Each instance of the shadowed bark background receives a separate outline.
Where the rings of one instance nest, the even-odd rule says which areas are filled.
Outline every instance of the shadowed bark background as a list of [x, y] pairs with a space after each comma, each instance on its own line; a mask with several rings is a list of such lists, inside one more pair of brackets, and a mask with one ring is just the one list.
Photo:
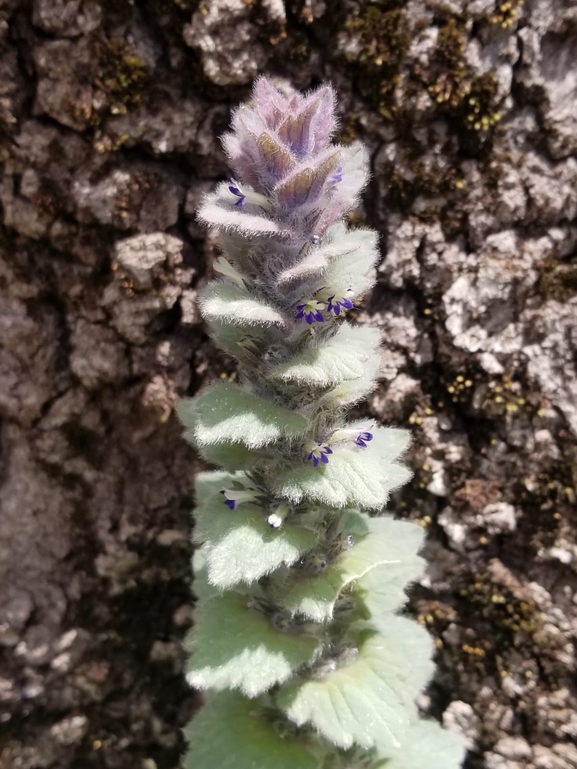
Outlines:
[[378, 0], [201, 0], [0, 0], [0, 156], [4, 171], [0, 189], [0, 763], [3, 769], [176, 769], [183, 746], [180, 730], [197, 705], [184, 682], [181, 642], [191, 615], [189, 528], [195, 455], [183, 442], [172, 410], [177, 398], [216, 378], [234, 376], [234, 365], [211, 346], [195, 307], [196, 290], [208, 277], [212, 248], [192, 216], [201, 194], [228, 173], [217, 138], [227, 125], [230, 107], [248, 96], [251, 80], [262, 71], [300, 89], [331, 80], [340, 97], [341, 142], [361, 138], [371, 149], [373, 178], [354, 222], [366, 221], [383, 234], [378, 286], [356, 316], [383, 329], [383, 381], [365, 410], [383, 421], [412, 427], [414, 482], [395, 499], [395, 510], [429, 528], [430, 572], [411, 593], [410, 610], [435, 635], [439, 674], [419, 704], [470, 741], [469, 769], [573, 769], [577, 766], [575, 697], [577, 408], [577, 159], [577, 4], [572, 0]]

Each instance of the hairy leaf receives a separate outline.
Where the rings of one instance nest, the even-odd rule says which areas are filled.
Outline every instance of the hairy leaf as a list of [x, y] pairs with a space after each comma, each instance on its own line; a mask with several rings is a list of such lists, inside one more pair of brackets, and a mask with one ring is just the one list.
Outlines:
[[209, 226], [218, 227], [242, 237], [270, 237], [284, 232], [282, 225], [259, 206], [247, 204], [242, 210], [236, 206], [237, 199], [230, 193], [228, 184], [224, 182], [218, 185], [215, 192], [205, 196], [197, 213], [199, 220]]
[[268, 513], [256, 505], [248, 503], [242, 504], [234, 511], [224, 505], [222, 496], [218, 493], [196, 510], [195, 541], [205, 542], [207, 575], [210, 583], [223, 589], [234, 586], [241, 582], [252, 583], [284, 564], [290, 566], [312, 547], [318, 536], [313, 531], [288, 524], [279, 529], [271, 528], [266, 520]]
[[281, 285], [295, 283], [308, 279], [316, 282], [316, 287], [312, 289], [313, 293], [323, 286], [337, 290], [351, 288], [358, 297], [375, 283], [374, 266], [379, 257], [376, 232], [365, 229], [348, 230], [344, 224], [337, 222], [327, 232], [322, 244], [306, 251], [300, 260], [280, 272], [278, 279]]
[[404, 744], [411, 720], [416, 713], [413, 701], [432, 673], [431, 652], [431, 640], [425, 630], [412, 621], [401, 617], [388, 617], [378, 632], [367, 632], [352, 662], [329, 673], [320, 680], [312, 679], [300, 685], [290, 684], [279, 691], [278, 704], [299, 727], [309, 724], [323, 736], [339, 747], [347, 749], [355, 745], [368, 749], [378, 745], [381, 750], [395, 751]]
[[341, 159], [343, 182], [346, 178], [346, 183], [338, 185], [333, 191], [316, 225], [316, 232], [321, 233], [332, 224], [342, 217], [353, 208], [357, 201], [360, 193], [368, 180], [369, 156], [365, 147], [359, 142], [355, 142], [342, 150]]
[[203, 316], [210, 322], [219, 321], [241, 326], [261, 325], [266, 326], [284, 326], [285, 320], [279, 310], [269, 304], [262, 298], [233, 283], [219, 282], [213, 282], [208, 285], [199, 296], [199, 302]]
[[378, 357], [376, 350], [380, 342], [380, 331], [367, 327], [353, 327], [348, 324], [342, 324], [332, 338], [319, 338], [318, 344], [312, 344], [289, 360], [272, 368], [270, 376], [285, 381], [296, 381], [315, 386], [323, 387], [362, 377], [367, 363], [373, 355]]
[[289, 267], [284, 268], [279, 274], [277, 279], [280, 286], [284, 286], [305, 280], [305, 279], [320, 276], [324, 274], [328, 266], [327, 255], [322, 247], [316, 248], [311, 247], [299, 261], [297, 261]]
[[240, 359], [250, 359], [251, 352], [256, 356], [261, 357], [269, 345], [278, 342], [279, 331], [275, 328], [260, 326], [251, 326], [248, 330], [242, 327], [216, 321], [211, 324], [211, 335], [218, 344], [231, 355]]
[[278, 406], [234, 384], [217, 383], [208, 387], [196, 398], [183, 401], [179, 404], [178, 414], [185, 427], [189, 428], [197, 445], [202, 446], [226, 443], [241, 443], [250, 448], [255, 449], [274, 442], [285, 437], [297, 437], [307, 428], [307, 420], [303, 416]]
[[381, 363], [380, 353], [375, 351], [374, 356], [368, 359], [365, 364], [363, 373], [360, 377], [339, 383], [336, 387], [324, 395], [319, 399], [319, 403], [331, 410], [352, 405], [363, 399], [373, 391], [377, 385], [377, 380]]
[[234, 692], [225, 692], [208, 696], [206, 703], [185, 731], [189, 747], [182, 769], [320, 769], [321, 760], [308, 750], [304, 741], [289, 737], [281, 737], [252, 701], [246, 699]]
[[406, 432], [389, 428], [379, 428], [374, 431], [374, 439], [367, 449], [360, 449], [355, 446], [343, 446], [335, 447], [329, 463], [315, 468], [309, 463], [296, 468], [288, 467], [281, 469], [272, 481], [276, 493], [294, 503], [298, 503], [305, 498], [335, 507], [356, 506], [368, 509], [380, 509], [386, 504], [390, 492], [409, 480], [411, 473], [406, 467], [391, 461], [397, 457], [408, 443], [409, 437]]
[[208, 578], [206, 566], [206, 550], [203, 548], [199, 548], [193, 553], [192, 566], [194, 578], [193, 585], [193, 592], [199, 601], [205, 600], [213, 597], [219, 595], [219, 590], [208, 582]]
[[384, 760], [376, 765], [374, 769], [460, 769], [465, 756], [466, 750], [461, 739], [456, 735], [443, 729], [437, 722], [423, 720], [415, 722], [409, 730], [402, 746], [393, 757]]
[[203, 316], [210, 322], [225, 322], [243, 326], [261, 325], [266, 326], [284, 326], [285, 320], [279, 310], [260, 297], [236, 284], [216, 281], [207, 286], [199, 296], [200, 305]]
[[406, 430], [397, 428], [383, 427], [378, 427], [373, 430], [374, 421], [365, 419], [352, 421], [346, 426], [352, 430], [357, 430], [361, 432], [368, 430], [373, 432], [373, 440], [370, 447], [367, 451], [378, 455], [382, 460], [392, 461], [399, 459], [405, 452], [409, 445], [411, 440], [411, 434]]
[[[331, 619], [336, 600], [344, 588], [364, 575], [368, 576], [379, 569], [379, 579], [386, 585], [392, 581], [395, 588], [390, 588], [386, 595], [398, 590], [398, 575], [421, 568], [421, 561], [416, 554], [422, 543], [423, 535], [422, 529], [416, 524], [394, 520], [390, 517], [374, 518], [354, 512], [344, 514], [340, 529], [343, 534], [354, 536], [354, 545], [318, 575], [302, 574], [293, 570], [278, 593], [279, 598], [288, 610], [302, 614], [318, 623]], [[359, 522], [365, 526], [366, 534], [358, 536]], [[401, 593], [405, 584], [406, 580], [401, 584]], [[367, 582], [362, 587], [367, 590]], [[369, 591], [368, 598], [372, 597]]]
[[196, 473], [195, 482], [195, 498], [196, 506], [198, 507], [204, 504], [212, 498], [223, 488], [229, 486], [235, 481], [243, 481], [247, 478], [244, 473], [233, 473], [217, 470]]
[[[261, 458], [257, 452], [251, 450], [241, 443], [228, 443], [226, 444], [198, 446], [199, 453], [203, 459], [210, 463], [217, 465], [228, 471], [247, 470], [255, 466]], [[186, 431], [183, 436], [192, 443], [196, 445], [193, 431]]]
[[191, 655], [186, 678], [192, 686], [202, 689], [238, 689], [248, 697], [254, 697], [289, 679], [300, 666], [312, 661], [318, 650], [320, 643], [317, 639], [278, 631], [262, 613], [247, 608], [247, 596], [230, 592], [198, 603], [195, 613], [195, 623], [185, 639], [185, 645]]
[[378, 236], [374, 231], [366, 229], [348, 231], [346, 241], [342, 244], [340, 240], [336, 241], [335, 246], [343, 250], [337, 250], [335, 256], [331, 261], [322, 279], [325, 285], [337, 289], [351, 288], [356, 296], [363, 296], [376, 282], [375, 265], [379, 258], [379, 254], [377, 246]]
[[[423, 574], [425, 567], [425, 560], [413, 553], [412, 555], [408, 553], [405, 558], [400, 558], [399, 563], [377, 566], [370, 570], [355, 583], [355, 593], [359, 595], [372, 617], [381, 617], [400, 608], [407, 600], [406, 592], [410, 585]], [[417, 526], [413, 524], [413, 529], [417, 530]], [[402, 549], [401, 543], [398, 549]]]

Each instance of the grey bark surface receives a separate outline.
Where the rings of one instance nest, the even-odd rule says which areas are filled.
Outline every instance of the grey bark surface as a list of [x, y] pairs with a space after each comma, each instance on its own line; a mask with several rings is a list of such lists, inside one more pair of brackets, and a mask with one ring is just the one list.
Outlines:
[[191, 621], [190, 528], [193, 477], [200, 464], [182, 438], [173, 412], [177, 399], [220, 377], [234, 377], [234, 365], [209, 342], [195, 304], [196, 291], [210, 275], [213, 244], [193, 219], [200, 195], [228, 173], [217, 137], [227, 128], [230, 107], [248, 96], [251, 79], [264, 71], [282, 87], [306, 88], [327, 79], [336, 86], [341, 104], [341, 141], [364, 140], [372, 152], [372, 180], [353, 222], [367, 221], [383, 234], [378, 287], [356, 313], [358, 321], [377, 325], [383, 332], [381, 385], [361, 412], [412, 429], [414, 481], [394, 500], [394, 510], [427, 526], [429, 571], [412, 591], [408, 610], [432, 631], [438, 648], [438, 674], [419, 705], [469, 740], [468, 769], [577, 769], [575, 666], [577, 558], [577, 261], [577, 4], [568, 0], [443, 0], [350, 0], [0, 0], [0, 465], [0, 764], [3, 769], [174, 769], [184, 748], [180, 731], [199, 703], [184, 681], [183, 636]]

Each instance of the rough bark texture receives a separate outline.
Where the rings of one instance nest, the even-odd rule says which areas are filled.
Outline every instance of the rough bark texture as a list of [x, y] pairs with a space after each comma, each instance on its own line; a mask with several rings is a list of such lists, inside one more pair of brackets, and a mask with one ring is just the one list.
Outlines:
[[372, 149], [373, 179], [357, 218], [380, 228], [384, 255], [378, 287], [357, 317], [383, 328], [383, 381], [364, 412], [414, 429], [414, 481], [395, 500], [399, 514], [419, 519], [429, 530], [430, 573], [412, 592], [410, 608], [437, 638], [439, 673], [420, 705], [470, 740], [469, 769], [576, 769], [575, 642], [577, 631], [576, 571], [577, 391], [577, 226], [577, 6], [573, 0], [431, 0], [389, 1], [246, 0], [0, 0], [0, 155], [4, 168], [0, 191], [0, 453], [0, 764], [7, 769], [44, 767], [173, 769], [182, 750], [180, 729], [197, 704], [183, 681], [182, 637], [190, 621], [189, 516], [195, 460], [172, 415], [175, 399], [220, 376], [234, 376], [234, 365], [211, 347], [195, 308], [195, 288], [206, 278], [211, 251], [192, 215], [200, 195], [227, 172], [217, 137], [227, 125], [230, 106], [247, 97], [250, 80], [261, 71], [302, 89], [329, 78], [340, 92], [343, 141], [361, 137]]

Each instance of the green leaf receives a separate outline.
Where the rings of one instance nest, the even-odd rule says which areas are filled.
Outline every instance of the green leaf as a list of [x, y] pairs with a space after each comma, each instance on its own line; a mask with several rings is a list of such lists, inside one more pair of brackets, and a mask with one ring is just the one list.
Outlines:
[[188, 665], [187, 680], [191, 686], [201, 689], [238, 689], [248, 697], [255, 697], [276, 685], [287, 681], [299, 667], [312, 661], [318, 651], [321, 642], [314, 638], [287, 633], [276, 629], [262, 613], [247, 608], [247, 596], [230, 592], [198, 603], [195, 612], [195, 623], [185, 640], [185, 646], [192, 655]]
[[458, 736], [441, 728], [438, 722], [423, 720], [415, 723], [408, 732], [402, 747], [393, 757], [383, 760], [375, 765], [374, 769], [460, 769], [467, 750]]
[[380, 331], [369, 327], [353, 327], [346, 323], [341, 325], [333, 336], [329, 338], [318, 336], [316, 341], [288, 361], [274, 367], [270, 371], [270, 377], [286, 381], [295, 381], [323, 387], [362, 377], [367, 363], [371, 358], [378, 357], [377, 351], [380, 341]]
[[[306, 552], [312, 548], [318, 536], [313, 531], [286, 523], [279, 529], [271, 528], [266, 521], [269, 513], [257, 505], [249, 503], [241, 504], [234, 512], [224, 505], [222, 496], [218, 493], [195, 510], [196, 527], [195, 542], [206, 542], [207, 572], [210, 583], [224, 589], [234, 586], [241, 582], [250, 584], [282, 565], [290, 566]], [[237, 479], [243, 476], [233, 476]]]
[[208, 696], [206, 703], [184, 732], [190, 745], [183, 764], [183, 769], [320, 769], [321, 760], [308, 751], [303, 740], [280, 736], [255, 705], [254, 701], [248, 700], [233, 691]]
[[[374, 518], [352, 512], [344, 514], [340, 529], [345, 536], [350, 534], [354, 536], [355, 544], [321, 573], [315, 576], [301, 575], [293, 570], [277, 593], [277, 597], [289, 611], [301, 614], [317, 622], [328, 621], [332, 616], [336, 600], [344, 588], [365, 575], [373, 573], [380, 564], [378, 589], [382, 580], [386, 584], [393, 580], [396, 592], [398, 580], [396, 575], [422, 569], [422, 560], [416, 555], [422, 543], [423, 535], [422, 529], [416, 524], [395, 520], [390, 517]], [[359, 522], [366, 532], [364, 536], [356, 533], [359, 529]], [[406, 582], [400, 587], [402, 592]]]
[[306, 418], [287, 409], [275, 405], [269, 401], [234, 384], [216, 383], [205, 389], [200, 395], [193, 399], [181, 401], [177, 409], [178, 414], [183, 424], [192, 434], [197, 445], [201, 447], [226, 443], [240, 443], [252, 449], [259, 448], [285, 437], [298, 437], [308, 427]]
[[217, 321], [243, 326], [259, 325], [270, 326], [285, 326], [285, 320], [280, 312], [264, 300], [235, 284], [219, 282], [213, 282], [204, 289], [199, 296], [199, 302], [203, 316], [210, 322]]
[[405, 466], [393, 462], [407, 445], [410, 437], [406, 431], [389, 428], [373, 428], [374, 439], [366, 449], [360, 449], [351, 443], [335, 446], [328, 464], [314, 468], [310, 462], [300, 466], [281, 469], [271, 481], [275, 492], [294, 504], [306, 499], [335, 507], [356, 506], [368, 509], [380, 509], [386, 504], [390, 492], [407, 482], [412, 474]]
[[416, 715], [415, 698], [432, 673], [431, 640], [425, 630], [414, 622], [403, 617], [389, 616], [377, 632], [367, 631], [359, 646], [357, 655], [350, 664], [333, 670], [320, 680], [310, 680], [300, 685], [291, 684], [280, 689], [277, 702], [289, 718], [299, 726], [310, 725], [324, 737], [339, 747], [347, 749], [355, 745], [368, 749], [378, 745], [382, 750], [393, 751], [403, 746], [412, 718]]

